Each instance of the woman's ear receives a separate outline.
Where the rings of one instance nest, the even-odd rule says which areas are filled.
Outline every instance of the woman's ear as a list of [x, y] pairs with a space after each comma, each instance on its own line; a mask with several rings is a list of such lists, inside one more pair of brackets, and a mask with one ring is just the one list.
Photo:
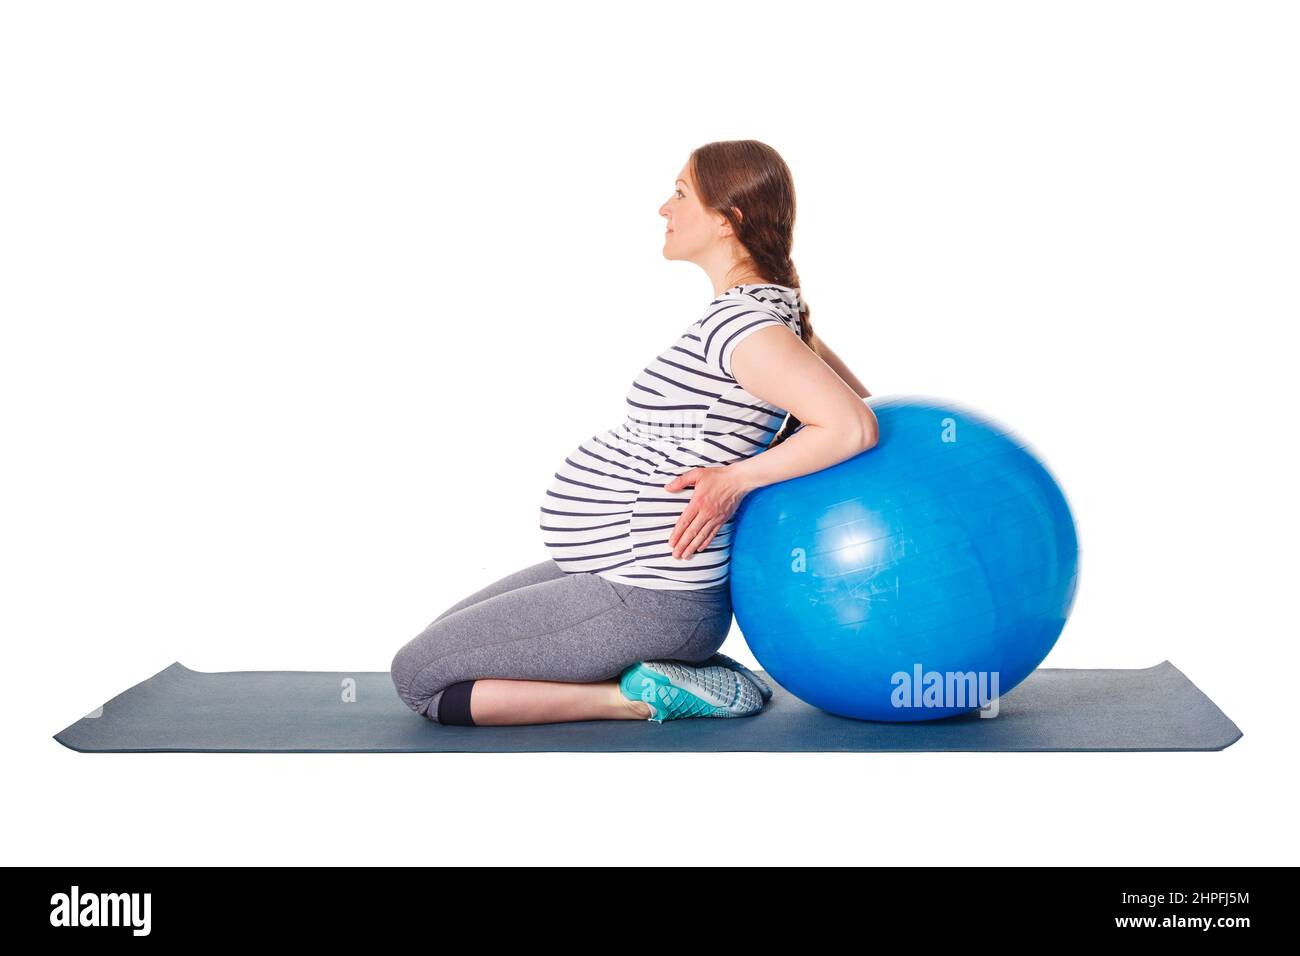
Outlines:
[[[719, 237], [724, 238], [736, 235], [735, 234], [730, 222], [726, 217], [719, 214]], [[738, 221], [743, 221], [743, 214], [738, 208], [733, 206], [732, 211]]]

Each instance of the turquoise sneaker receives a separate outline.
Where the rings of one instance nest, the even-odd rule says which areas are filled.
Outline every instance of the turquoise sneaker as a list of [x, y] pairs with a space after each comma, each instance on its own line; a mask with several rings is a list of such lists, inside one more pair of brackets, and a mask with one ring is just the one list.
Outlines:
[[763, 708], [763, 697], [757, 685], [731, 668], [720, 665], [692, 665], [671, 661], [642, 661], [628, 668], [620, 675], [619, 684], [621, 691], [628, 699], [644, 701], [651, 707], [650, 721], [661, 723], [666, 720], [694, 717], [715, 717], [728, 718], [748, 716], [758, 713]]

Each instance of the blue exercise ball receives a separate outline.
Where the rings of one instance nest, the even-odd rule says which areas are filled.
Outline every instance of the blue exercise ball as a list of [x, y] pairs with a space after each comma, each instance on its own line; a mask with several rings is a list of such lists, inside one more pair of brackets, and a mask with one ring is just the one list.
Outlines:
[[1078, 576], [1078, 539], [1069, 506], [1056, 481], [1023, 440], [992, 419], [944, 400], [913, 396], [867, 398], [879, 422], [879, 442], [871, 449], [824, 470], [756, 489], [743, 499], [734, 522], [730, 578], [734, 615], [754, 656], [777, 683], [807, 703], [844, 717], [893, 722], [932, 720], [986, 708], [1032, 673], [1053, 647], [1073, 606]]

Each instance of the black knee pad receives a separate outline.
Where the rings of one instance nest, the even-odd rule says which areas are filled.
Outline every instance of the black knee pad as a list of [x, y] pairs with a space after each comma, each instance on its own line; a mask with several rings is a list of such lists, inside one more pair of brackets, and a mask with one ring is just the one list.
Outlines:
[[471, 713], [470, 703], [472, 690], [475, 681], [470, 680], [451, 684], [443, 690], [439, 703], [437, 717], [439, 723], [446, 725], [475, 726]]

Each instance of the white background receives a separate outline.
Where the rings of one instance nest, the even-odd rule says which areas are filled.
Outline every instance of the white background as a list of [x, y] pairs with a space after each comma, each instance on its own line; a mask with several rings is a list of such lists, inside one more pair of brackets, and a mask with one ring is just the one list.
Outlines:
[[[1297, 319], [1297, 21], [1292, 7], [1259, 3], [716, 3], [475, 5], [233, 2], [216, 3], [8, 3], [0, 16], [2, 298], [4, 751], [6, 862], [52, 864], [643, 862], [652, 837], [726, 849], [712, 864], [780, 862], [1129, 864], [1297, 863], [1292, 787], [1297, 686], [1294, 325]], [[713, 290], [695, 265], [663, 260], [661, 206], [692, 147], [731, 138], [760, 138], [783, 153], [799, 189], [794, 257], [817, 329], [874, 392], [949, 396], [995, 415], [1029, 439], [1061, 480], [1078, 520], [1083, 572], [1074, 614], [1044, 666], [1134, 668], [1171, 660], [1240, 725], [1245, 737], [1225, 752], [1177, 754], [77, 755], [51, 735], [175, 660], [197, 670], [387, 670], [394, 652], [460, 596], [544, 557], [535, 511], [553, 470], [578, 441], [621, 420], [626, 385], [705, 305]], [[753, 662], [735, 627], [723, 651]]]

